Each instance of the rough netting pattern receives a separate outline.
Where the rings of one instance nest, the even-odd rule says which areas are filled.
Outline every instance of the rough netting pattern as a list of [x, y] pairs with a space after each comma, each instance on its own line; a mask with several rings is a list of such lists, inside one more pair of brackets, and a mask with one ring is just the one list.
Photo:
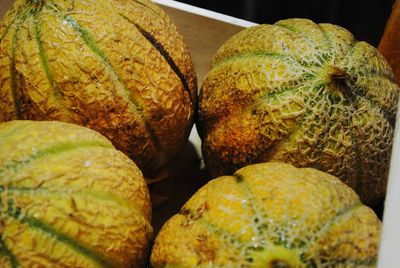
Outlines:
[[373, 205], [382, 200], [386, 186], [399, 89], [395, 83], [391, 68], [375, 48], [364, 42], [355, 40], [353, 35], [341, 27], [329, 24], [316, 24], [306, 19], [290, 19], [280, 21], [273, 25], [261, 25], [246, 29], [234, 36], [221, 47], [215, 56], [212, 68], [205, 79], [199, 97], [199, 130], [202, 138], [205, 161], [213, 175], [232, 174], [235, 170], [248, 164], [269, 161], [281, 161], [291, 163], [299, 167], [313, 167], [330, 173], [340, 178], [358, 192], [364, 202]]
[[193, 117], [196, 100], [196, 79], [188, 50], [175, 26], [161, 9], [150, 1], [144, 0], [92, 0], [78, 1], [72, 0], [50, 1], [17, 0], [14, 6], [6, 15], [0, 27], [0, 121], [19, 119], [46, 120], [59, 120], [78, 124], [89, 127], [100, 132], [111, 140], [116, 147], [130, 156], [147, 175], [152, 175], [178, 154], [186, 143], [193, 123]]
[[152, 235], [150, 198], [145, 179], [137, 166], [123, 153], [115, 149], [111, 142], [97, 132], [77, 125], [55, 121], [51, 122], [28, 121], [22, 120], [8, 122], [0, 124], [0, 207], [0, 267], [8, 268], [27, 267], [142, 267], [147, 261], [150, 239]]
[[248, 166], [239, 170], [232, 176], [223, 176], [211, 181], [197, 192], [183, 207], [180, 213], [171, 218], [162, 228], [156, 239], [150, 260], [154, 268], [171, 267], [187, 268], [192, 267], [282, 268], [347, 267], [375, 267], [378, 253], [381, 223], [370, 207], [362, 205], [356, 193], [337, 178], [324, 172], [308, 168], [296, 168], [289, 164], [277, 163], [262, 163]]

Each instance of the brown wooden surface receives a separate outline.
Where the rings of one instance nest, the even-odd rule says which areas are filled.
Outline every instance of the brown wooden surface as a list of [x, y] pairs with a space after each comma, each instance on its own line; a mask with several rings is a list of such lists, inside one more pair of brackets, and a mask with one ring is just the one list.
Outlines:
[[244, 28], [238, 26], [193, 14], [167, 7], [162, 7], [165, 11], [175, 23], [182, 35], [183, 35], [191, 53], [198, 79], [199, 87], [204, 77], [210, 68], [211, 59], [221, 45], [231, 36], [243, 29]]
[[379, 51], [385, 56], [392, 68], [394, 72], [397, 84], [400, 84], [400, 0], [396, 0], [393, 6], [391, 14], [387, 22], [384, 33], [380, 42], [379, 47]]
[[7, 10], [11, 7], [14, 2], [14, 0], [0, 0], [0, 18], [3, 18], [4, 15]]

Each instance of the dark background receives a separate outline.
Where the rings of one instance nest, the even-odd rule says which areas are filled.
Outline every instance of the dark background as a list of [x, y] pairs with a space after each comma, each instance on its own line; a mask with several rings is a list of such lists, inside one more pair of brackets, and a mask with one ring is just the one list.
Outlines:
[[297, 17], [310, 19], [318, 23], [327, 22], [339, 25], [347, 29], [354, 34], [358, 40], [366, 41], [375, 46], [377, 46], [382, 35], [387, 20], [390, 14], [394, 0], [234, 0], [230, 1], [212, 0], [178, 0], [181, 2], [200, 7], [247, 20], [258, 23], [266, 23], [271, 24], [281, 19]]

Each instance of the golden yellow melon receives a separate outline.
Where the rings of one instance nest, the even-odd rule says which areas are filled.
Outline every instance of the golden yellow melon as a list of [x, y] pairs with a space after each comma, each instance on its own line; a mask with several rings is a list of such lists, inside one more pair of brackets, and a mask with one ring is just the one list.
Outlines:
[[329, 174], [310, 168], [297, 168], [289, 164], [274, 162], [250, 165], [237, 171], [231, 176], [223, 176], [211, 181], [199, 190], [182, 208], [179, 214], [172, 217], [162, 228], [155, 241], [151, 256], [151, 263], [154, 268], [169, 267], [268, 267], [272, 268], [325, 267], [370, 267], [376, 264], [380, 237], [381, 223], [371, 208], [363, 205], [355, 192], [337, 178]]
[[354, 189], [366, 204], [374, 205], [383, 199], [385, 192], [399, 90], [394, 81], [392, 70], [382, 55], [373, 47], [365, 42], [357, 41], [351, 33], [341, 27], [330, 24], [317, 24], [305, 19], [289, 19], [280, 21], [272, 25], [261, 25], [245, 29], [227, 41], [218, 51], [214, 58], [212, 68], [203, 82], [199, 97], [199, 122], [198, 126], [203, 143], [202, 147], [206, 165], [214, 176], [232, 173], [239, 168], [251, 163], [270, 161], [287, 162], [299, 167], [312, 167], [335, 175]]
[[40, 0], [16, 0], [14, 6], [5, 16], [0, 25], [0, 121], [19, 119], [44, 120], [58, 120], [82, 125], [98, 131], [110, 139], [117, 148], [129, 155], [147, 176], [152, 176], [178, 154], [186, 143], [193, 123], [193, 114], [196, 101], [196, 79], [188, 50], [181, 35], [177, 31], [176, 27], [162, 10], [149, 0], [87, 0], [83, 1], [67, 0], [56, 1]]
[[146, 263], [149, 249], [149, 242], [152, 235], [152, 228], [149, 222], [151, 217], [151, 206], [145, 180], [137, 166], [123, 153], [115, 149], [110, 141], [95, 131], [69, 123], [16, 120], [0, 124], [0, 222], [0, 267], [80, 267], [84, 268], [97, 267], [140, 267]]

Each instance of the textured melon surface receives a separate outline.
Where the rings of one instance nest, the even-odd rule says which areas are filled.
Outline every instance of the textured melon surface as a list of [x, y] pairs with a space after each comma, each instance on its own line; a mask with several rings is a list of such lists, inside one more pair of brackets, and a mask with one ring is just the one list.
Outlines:
[[162, 228], [156, 239], [152, 252], [151, 261], [153, 267], [255, 267], [287, 268], [292, 267], [375, 267], [378, 250], [381, 223], [372, 210], [362, 204], [356, 193], [337, 178], [324, 172], [309, 168], [296, 168], [291, 165], [282, 163], [266, 163], [252, 165], [242, 168], [232, 176], [225, 176], [212, 180], [197, 192], [183, 207], [180, 213], [171, 218]]
[[399, 89], [395, 83], [391, 68], [375, 48], [364, 42], [356, 40], [353, 35], [341, 27], [329, 24], [316, 24], [306, 19], [289, 19], [280, 21], [273, 25], [261, 25], [246, 29], [229, 39], [219, 50], [215, 56], [212, 68], [205, 79], [200, 94], [199, 128], [203, 143], [203, 152], [206, 164], [214, 175], [230, 174], [247, 164], [269, 161], [287, 162], [299, 167], [312, 167], [334, 174], [356, 190], [364, 202], [373, 205], [384, 198]]
[[152, 231], [150, 224], [151, 210], [149, 195], [144, 178], [135, 164], [125, 155], [114, 148], [110, 141], [95, 131], [75, 125], [59, 122], [12, 121], [0, 124], [0, 224], [0, 267], [139, 267], [145, 263]]
[[147, 0], [86, 0], [82, 1], [68, 0], [17, 0], [0, 25], [0, 121], [19, 119], [46, 120], [59, 120], [83, 125], [98, 131], [110, 139], [116, 147], [129, 155], [146, 175], [151, 175], [166, 164], [171, 158], [175, 157], [186, 143], [192, 124], [193, 111], [196, 100], [196, 80], [190, 56], [182, 37], [167, 16], [158, 6]]

